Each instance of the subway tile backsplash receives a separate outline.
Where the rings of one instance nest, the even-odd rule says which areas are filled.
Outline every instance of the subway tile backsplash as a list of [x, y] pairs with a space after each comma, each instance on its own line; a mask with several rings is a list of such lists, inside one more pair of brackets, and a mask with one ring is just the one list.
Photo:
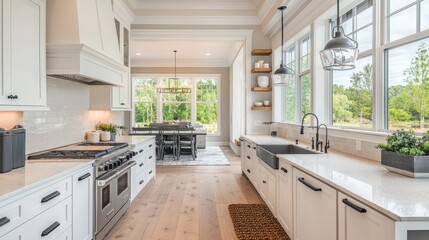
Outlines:
[[[365, 141], [361, 140], [361, 150], [356, 150], [356, 139], [334, 136], [329, 133], [329, 138], [331, 149], [337, 151], [342, 152], [367, 159], [380, 162], [381, 160], [381, 151], [375, 148], [381, 140], [377, 142]], [[309, 135], [306, 134], [302, 135], [300, 133], [300, 126], [282, 123], [276, 123], [278, 136], [289, 139], [294, 140], [298, 139], [300, 142], [311, 143], [311, 136], [315, 136], [315, 130], [311, 130], [306, 128], [305, 132], [309, 132]], [[324, 129], [322, 129], [319, 136], [321, 141], [325, 141]], [[382, 136], [381, 139], [385, 139]]]
[[[118, 124], [124, 124], [123, 112], [101, 111], [89, 111], [89, 85], [82, 84], [54, 78], [48, 77], [47, 83], [48, 87], [48, 98], [47, 100], [50, 111], [29, 112], [17, 113], [6, 118], [0, 117], [9, 121], [5, 122], [0, 120], [0, 127], [9, 128], [16, 124], [21, 124], [25, 127], [27, 132], [26, 151], [27, 154], [71, 144], [84, 140], [85, 132], [94, 129], [96, 123], [100, 121], [107, 122], [112, 122]], [[10, 113], [0, 113], [0, 114], [12, 114]]]

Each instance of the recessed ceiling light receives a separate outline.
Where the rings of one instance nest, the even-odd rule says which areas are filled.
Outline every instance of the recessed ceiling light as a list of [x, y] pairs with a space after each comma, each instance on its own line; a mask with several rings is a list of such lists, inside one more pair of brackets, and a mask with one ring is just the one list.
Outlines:
[[140, 53], [136, 53], [137, 56], [140, 56], [142, 54]]
[[205, 53], [206, 56], [211, 56], [211, 53]]

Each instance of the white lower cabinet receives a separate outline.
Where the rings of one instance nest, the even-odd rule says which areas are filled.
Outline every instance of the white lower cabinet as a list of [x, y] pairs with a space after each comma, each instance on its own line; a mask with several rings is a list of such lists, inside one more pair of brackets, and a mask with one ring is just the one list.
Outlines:
[[259, 183], [259, 172], [258, 165], [259, 165], [257, 156], [256, 155], [256, 144], [248, 142], [249, 141], [243, 141], [241, 148], [243, 149], [242, 152], [242, 170], [246, 175], [255, 187], [256, 189]]
[[293, 238], [293, 199], [292, 168], [290, 164], [283, 162], [285, 161], [280, 161], [279, 164], [277, 188], [277, 194], [278, 198], [277, 203], [277, 218], [280, 223], [290, 238], [294, 239]]
[[327, 185], [305, 173], [293, 167], [293, 197], [294, 195], [293, 204], [294, 211], [293, 214], [294, 221], [293, 226], [293, 235], [295, 240], [333, 240], [337, 239], [337, 191], [333, 188]]
[[51, 240], [58, 239], [62, 234], [66, 230], [72, 225], [72, 200], [70, 196], [56, 205], [39, 215], [2, 237], [0, 239], [15, 240], [37, 240], [35, 239]]
[[155, 178], [156, 170], [156, 160], [155, 143], [153, 139], [140, 143], [132, 150], [139, 153], [133, 158], [136, 162], [136, 165], [132, 167], [131, 188], [131, 201], [133, 201], [136, 196], [140, 193], [151, 179]]
[[93, 167], [89, 167], [78, 173], [73, 175], [73, 183], [72, 181], [73, 189], [73, 197], [72, 195], [73, 203], [73, 239], [85, 240], [89, 240], [93, 238], [93, 225], [94, 219], [93, 212], [94, 182], [94, 178]]
[[277, 191], [276, 186], [277, 184], [276, 179], [276, 175], [274, 174], [263, 165], [259, 163], [259, 179], [258, 186], [257, 188], [261, 196], [274, 215], [275, 215], [276, 211], [276, 202], [277, 198], [276, 191]]
[[394, 239], [394, 230], [395, 224], [392, 220], [369, 207], [357, 201], [351, 197], [339, 192], [338, 195], [338, 240], [389, 240]]

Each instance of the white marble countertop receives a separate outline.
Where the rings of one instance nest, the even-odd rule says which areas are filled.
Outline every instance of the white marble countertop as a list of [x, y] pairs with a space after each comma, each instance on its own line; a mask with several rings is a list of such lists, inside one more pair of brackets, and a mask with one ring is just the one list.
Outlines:
[[27, 191], [55, 179], [78, 171], [92, 165], [94, 160], [68, 161], [58, 159], [58, 162], [46, 161], [27, 161], [25, 167], [19, 168], [6, 173], [0, 173], [0, 202], [10, 197]]
[[141, 135], [125, 135], [121, 136], [117, 136], [116, 138], [116, 142], [126, 142], [129, 144], [136, 145], [144, 141], [151, 139], [155, 139], [155, 136]]
[[[390, 172], [383, 167], [380, 163], [341, 153], [335, 151], [331, 151], [327, 154], [303, 154], [298, 155], [288, 154], [278, 155], [279, 159], [288, 162], [292, 165], [343, 192], [397, 221], [429, 221], [429, 179], [419, 179], [411, 178]], [[241, 137], [257, 144], [294, 144], [293, 141], [278, 137], [265, 136], [259, 135], [246, 135]]]

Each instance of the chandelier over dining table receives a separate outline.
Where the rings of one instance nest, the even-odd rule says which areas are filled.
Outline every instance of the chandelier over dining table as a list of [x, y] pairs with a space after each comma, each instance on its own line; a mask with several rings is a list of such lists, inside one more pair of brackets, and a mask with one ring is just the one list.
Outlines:
[[175, 57], [175, 61], [174, 66], [175, 64], [174, 71], [174, 78], [169, 78], [167, 81], [167, 85], [165, 86], [157, 87], [157, 92], [160, 93], [183, 94], [181, 93], [191, 93], [191, 88], [187, 87], [179, 87], [179, 80], [177, 77], [177, 50], [174, 50]]

